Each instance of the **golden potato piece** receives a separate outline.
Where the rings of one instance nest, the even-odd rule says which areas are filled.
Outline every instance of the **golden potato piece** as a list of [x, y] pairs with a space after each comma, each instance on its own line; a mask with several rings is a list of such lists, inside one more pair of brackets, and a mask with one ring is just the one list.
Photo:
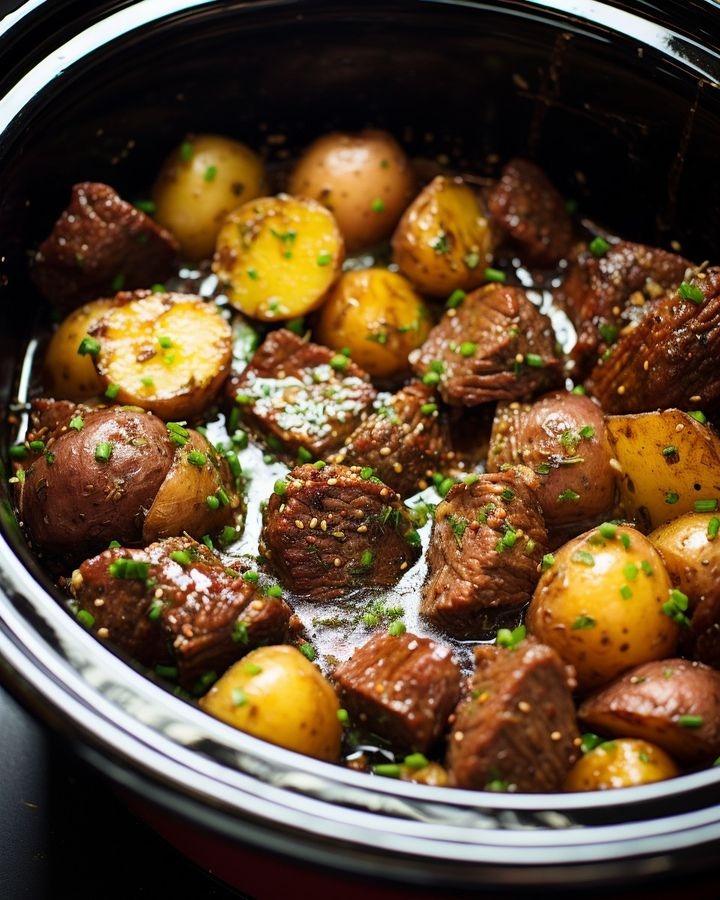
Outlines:
[[714, 513], [687, 513], [654, 530], [648, 537], [661, 554], [673, 583], [688, 596], [691, 610], [702, 598], [711, 598], [720, 595], [720, 516]]
[[431, 326], [430, 314], [426, 305], [405, 277], [384, 269], [373, 268], [364, 270], [345, 272], [336, 283], [319, 313], [315, 334], [318, 341], [333, 349], [349, 348], [354, 362], [373, 376], [386, 378], [402, 374], [409, 370], [408, 354], [425, 341]]
[[265, 197], [244, 205], [228, 216], [218, 237], [213, 269], [227, 286], [227, 295], [232, 305], [248, 316], [266, 321], [284, 320], [305, 315], [319, 306], [340, 270], [344, 257], [344, 245], [339, 229], [331, 213], [316, 201], [282, 195]]
[[93, 359], [108, 397], [122, 404], [138, 406], [151, 411], [166, 420], [184, 420], [197, 415], [210, 403], [229, 371], [232, 354], [231, 328], [215, 305], [192, 294], [137, 292], [116, 295], [117, 304], [89, 332], [100, 342], [100, 350]]
[[585, 754], [576, 762], [568, 774], [564, 788], [571, 792], [613, 789], [643, 785], [672, 778], [680, 774], [678, 766], [664, 750], [647, 741], [630, 738], [620, 738], [602, 743]]
[[294, 647], [286, 645], [259, 647], [249, 653], [226, 672], [200, 701], [201, 707], [207, 712], [243, 731], [273, 743], [322, 760], [337, 761], [340, 753], [341, 727], [338, 717], [339, 702], [334, 690], [315, 665]]
[[713, 512], [720, 507], [720, 439], [712, 428], [685, 412], [674, 408], [662, 411], [606, 417], [607, 431], [613, 453], [623, 471], [619, 482], [621, 501], [627, 515], [635, 519], [643, 530], [650, 530], [669, 520], [690, 511]]
[[410, 163], [404, 151], [389, 133], [378, 130], [365, 130], [357, 134], [334, 133], [321, 136], [303, 153], [290, 177], [289, 192], [293, 195], [314, 198], [332, 211], [337, 221], [348, 249], [355, 250], [375, 244], [389, 236], [414, 193], [414, 176]]
[[80, 400], [100, 394], [104, 388], [98, 376], [90, 353], [79, 353], [79, 346], [90, 329], [115, 304], [112, 299], [102, 298], [83, 305], [68, 315], [61, 323], [50, 339], [44, 359], [44, 381], [47, 394], [57, 399]]
[[459, 178], [452, 179], [438, 175], [418, 196], [405, 212], [392, 238], [394, 258], [400, 270], [420, 291], [439, 296], [449, 295], [455, 289], [470, 290], [486, 281], [485, 270], [490, 261], [494, 242], [488, 220], [475, 193]]
[[672, 655], [679, 639], [679, 627], [667, 605], [670, 598], [671, 584], [661, 558], [647, 538], [634, 528], [606, 523], [566, 543], [553, 555], [544, 559], [544, 569], [527, 612], [527, 629], [540, 640], [554, 648], [565, 662], [575, 666], [579, 690], [585, 691], [606, 683], [623, 671], [638, 664]]
[[162, 166], [153, 187], [151, 195], [156, 207], [155, 214], [156, 221], [171, 232], [179, 242], [183, 255], [194, 262], [212, 255], [220, 228], [227, 213], [249, 200], [264, 194], [267, 189], [264, 165], [260, 157], [244, 144], [223, 136], [212, 134], [189, 135], [183, 143], [172, 152]]

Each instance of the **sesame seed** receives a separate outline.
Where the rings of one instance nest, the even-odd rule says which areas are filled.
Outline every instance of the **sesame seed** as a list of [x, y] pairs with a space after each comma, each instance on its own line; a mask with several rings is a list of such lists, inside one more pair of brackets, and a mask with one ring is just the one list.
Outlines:
[[621, 396], [625, 394], [626, 389], [624, 385], [620, 385], [617, 389], [617, 394]]
[[385, 446], [381, 448], [379, 452], [381, 456], [386, 456], [390, 455], [391, 451], [390, 447]]
[[383, 693], [385, 689], [385, 688], [384, 684], [380, 683], [376, 683], [374, 689], [376, 693]]
[[103, 607], [105, 602], [103, 598], [99, 597], [94, 600], [94, 606], [97, 607]]
[[323, 532], [327, 531], [328, 526], [326, 520], [322, 520], [320, 523], [320, 527]]
[[383, 488], [380, 492], [380, 496], [385, 497], [390, 493], [388, 489], [387, 488]]
[[532, 706], [526, 701], [520, 701], [518, 704], [518, 708], [521, 712], [526, 713], [530, 712]]
[[367, 525], [363, 524], [358, 527], [357, 530], [358, 533], [366, 533], [368, 530]]
[[562, 740], [562, 736], [561, 732], [556, 730], [557, 731], [553, 731], [550, 735], [550, 739], [555, 742]]
[[337, 539], [344, 539], [345, 536], [343, 531], [334, 531], [333, 533], [332, 531], [332, 536]]
[[524, 355], [520, 353], [517, 353], [515, 357], [515, 362], [519, 364], [521, 364], [524, 360]]
[[337, 478], [330, 478], [326, 481], [329, 486], [333, 486], [337, 484]]
[[675, 428], [675, 431], [678, 433], [684, 430], [684, 423], [678, 423]]
[[643, 364], [643, 369], [644, 371], [648, 371], [649, 369], [649, 361], [647, 360], [645, 360]]
[[623, 470], [621, 464], [617, 459], [613, 457], [609, 461], [609, 466], [618, 473], [622, 474]]
[[338, 569], [340, 567], [342, 563], [340, 558], [336, 557], [333, 562], [334, 566]]
[[689, 398], [689, 399], [691, 403], [699, 403], [702, 399], [700, 395], [694, 395]]
[[81, 587], [83, 583], [83, 578], [79, 570], [73, 570], [71, 581], [73, 587], [77, 589]]
[[361, 509], [356, 509], [354, 512], [354, 516], [356, 519], [360, 519], [364, 517], [365, 515], [365, 511]]
[[453, 735], [453, 739], [457, 742], [461, 742], [464, 738], [464, 733], [461, 731], [456, 731]]
[[314, 517], [310, 520], [309, 524], [309, 528], [313, 529], [317, 527], [318, 521], [317, 517]]
[[403, 467], [401, 463], [396, 461], [393, 465], [393, 471], [398, 474], [402, 472], [403, 471]]
[[254, 600], [250, 603], [249, 608], [259, 611], [264, 608], [264, 601], [258, 598]]
[[101, 638], [108, 638], [110, 633], [107, 627], [100, 627], [97, 631], [97, 636]]
[[407, 569], [408, 565], [407, 561], [403, 561], [400, 566], [400, 570], [402, 571], [406, 569]]
[[304, 524], [300, 519], [296, 519], [294, 524], [297, 529], [302, 529], [304, 528]]

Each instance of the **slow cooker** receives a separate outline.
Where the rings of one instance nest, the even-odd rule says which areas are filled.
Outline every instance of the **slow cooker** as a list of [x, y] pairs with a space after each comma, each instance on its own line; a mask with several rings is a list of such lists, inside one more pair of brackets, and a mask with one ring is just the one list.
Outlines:
[[[588, 0], [364, 0], [148, 0], [96, 3], [31, 1], [11, 8], [0, 22], [0, 389], [5, 420], [25, 394], [37, 327], [48, 313], [28, 280], [27, 254], [44, 238], [76, 181], [105, 181], [124, 194], [149, 185], [163, 158], [186, 132], [217, 131], [259, 146], [271, 133], [290, 153], [326, 130], [376, 125], [396, 133], [418, 155], [433, 156], [447, 148], [476, 171], [493, 175], [498, 162], [516, 154], [534, 158], [586, 216], [636, 240], [666, 246], [676, 240], [691, 259], [715, 259], [720, 231], [720, 83], [720, 5], [713, 1], [605, 3]], [[720, 769], [710, 769], [647, 787], [580, 795], [516, 795], [441, 789], [372, 777], [304, 757], [237, 732], [170, 694], [83, 631], [58, 602], [57, 588], [31, 552], [15, 520], [4, 477], [0, 529], [0, 673], [3, 683], [44, 723], [112, 781], [134, 807], [186, 852], [255, 897], [273, 897], [273, 876], [343, 895], [408, 896], [518, 892], [600, 890], [643, 884], [659, 896], [657, 885], [670, 876], [708, 873], [720, 850]], [[12, 435], [4, 428], [2, 456]]]

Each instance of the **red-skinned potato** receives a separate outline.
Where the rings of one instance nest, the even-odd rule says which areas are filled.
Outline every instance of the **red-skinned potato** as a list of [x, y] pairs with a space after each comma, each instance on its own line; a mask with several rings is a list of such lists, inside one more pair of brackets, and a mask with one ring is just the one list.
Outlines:
[[593, 730], [609, 735], [638, 737], [656, 744], [680, 760], [692, 763], [709, 763], [720, 754], [720, 673], [701, 663], [676, 658], [651, 661], [631, 670], [599, 691], [586, 698], [578, 710], [578, 717]]
[[568, 774], [565, 785], [565, 790], [573, 792], [615, 789], [652, 783], [674, 777], [680, 774], [678, 766], [664, 750], [648, 741], [630, 738], [621, 738], [604, 742], [584, 754], [574, 765]]
[[368, 129], [356, 134], [346, 133], [332, 133], [319, 138], [302, 155], [290, 176], [289, 193], [317, 200], [334, 213], [348, 249], [352, 251], [378, 243], [389, 236], [412, 197], [414, 190], [414, 175], [406, 153], [388, 132]]

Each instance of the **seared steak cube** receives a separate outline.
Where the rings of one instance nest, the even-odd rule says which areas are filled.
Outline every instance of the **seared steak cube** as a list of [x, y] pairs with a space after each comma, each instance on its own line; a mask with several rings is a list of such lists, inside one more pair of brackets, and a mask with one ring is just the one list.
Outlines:
[[121, 289], [149, 288], [153, 283], [161, 282], [170, 274], [179, 249], [175, 238], [143, 212], [120, 198], [112, 188], [102, 183], [86, 182], [74, 185], [70, 203], [55, 224], [50, 235], [38, 248], [31, 271], [33, 281], [46, 299], [66, 309], [71, 309], [89, 300], [112, 295]]
[[84, 562], [72, 575], [71, 590], [84, 616], [83, 621], [91, 626], [99, 637], [106, 639], [144, 665], [177, 668], [178, 683], [189, 689], [194, 689], [209, 672], [219, 675], [232, 663], [256, 646], [285, 642], [292, 612], [282, 598], [262, 594], [254, 581], [245, 580], [239, 572], [226, 568], [208, 548], [187, 538], [170, 538], [141, 549], [116, 548], [108, 550]]
[[554, 265], [572, 249], [573, 227], [564, 199], [542, 171], [535, 164], [523, 159], [513, 159], [504, 167], [499, 181], [490, 192], [488, 198], [488, 207], [496, 222], [518, 247], [522, 259], [537, 265]]
[[448, 741], [447, 761], [451, 785], [469, 789], [508, 790], [522, 792], [548, 792], [561, 790], [568, 771], [578, 757], [580, 741], [571, 691], [574, 683], [557, 653], [548, 646], [525, 639], [512, 650], [483, 645], [476, 652], [477, 668], [470, 685], [470, 692], [459, 704]]
[[440, 401], [431, 387], [414, 382], [395, 394], [353, 432], [334, 460], [349, 466], [372, 467], [379, 478], [406, 498], [427, 486], [433, 471], [440, 468], [449, 448], [449, 431], [446, 417], [440, 407]]
[[379, 632], [335, 670], [334, 676], [343, 706], [347, 709], [354, 724], [362, 730], [384, 737], [399, 752], [426, 752], [446, 730], [448, 717], [460, 698], [461, 672], [449, 649], [432, 640], [407, 633], [397, 636]]
[[291, 463], [324, 458], [328, 452], [339, 447], [364, 418], [376, 394], [367, 373], [341, 354], [335, 354], [326, 347], [306, 341], [284, 328], [270, 333], [241, 374], [230, 379], [229, 388], [231, 399], [239, 405], [241, 417], [257, 439]]
[[375, 477], [355, 467], [335, 466], [318, 467], [308, 464], [292, 469], [286, 481], [277, 482], [266, 509], [259, 550], [268, 558], [278, 577], [288, 589], [317, 601], [324, 601], [340, 597], [352, 589], [362, 586], [388, 587], [396, 583], [407, 569], [417, 560], [420, 552], [420, 539], [398, 494]]
[[473, 406], [493, 401], [523, 399], [556, 384], [559, 377], [560, 361], [556, 354], [556, 341], [550, 320], [538, 311], [522, 289], [491, 283], [468, 295], [457, 309], [449, 310], [432, 330], [424, 344], [409, 357], [416, 373], [427, 383], [436, 384], [441, 395], [448, 404], [459, 406]]
[[423, 591], [421, 614], [440, 630], [460, 639], [480, 639], [495, 631], [506, 613], [517, 611], [529, 601], [539, 577], [539, 565], [547, 547], [547, 533], [535, 491], [517, 471], [509, 470], [501, 473], [481, 475], [455, 485], [437, 507], [427, 556], [428, 578]]

